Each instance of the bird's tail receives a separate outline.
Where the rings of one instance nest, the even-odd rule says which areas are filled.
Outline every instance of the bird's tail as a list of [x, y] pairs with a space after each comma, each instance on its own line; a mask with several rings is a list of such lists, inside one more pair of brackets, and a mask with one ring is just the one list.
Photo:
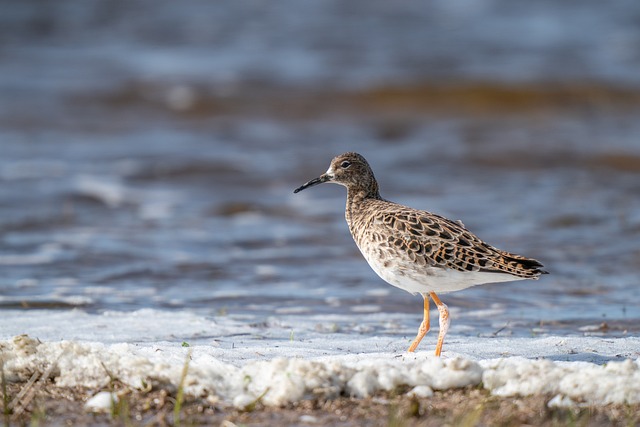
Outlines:
[[494, 267], [505, 272], [519, 277], [535, 279], [539, 278], [540, 275], [544, 274], [548, 274], [548, 271], [542, 269], [543, 264], [536, 260], [531, 258], [527, 258], [522, 256], [504, 251], [500, 251], [500, 262], [495, 264]]

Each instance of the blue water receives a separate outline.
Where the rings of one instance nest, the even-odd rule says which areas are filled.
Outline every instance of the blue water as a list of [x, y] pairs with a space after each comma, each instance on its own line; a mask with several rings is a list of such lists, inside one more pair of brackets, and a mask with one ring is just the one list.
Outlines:
[[482, 286], [444, 297], [461, 332], [486, 335], [504, 327], [511, 333], [582, 333], [579, 327], [607, 322], [609, 334], [637, 333], [640, 310], [636, 295], [640, 273], [640, 74], [638, 2], [618, 2], [615, 7], [598, 2], [436, 2], [427, 7], [420, 2], [297, 2], [212, 4], [161, 2], [150, 4], [24, 1], [5, 9], [0, 18], [0, 263], [0, 308], [105, 311], [144, 308], [188, 309], [214, 315], [219, 313], [273, 316], [281, 312], [352, 313], [356, 322], [358, 309], [421, 316], [421, 299], [390, 287], [375, 276], [352, 243], [343, 217], [344, 189], [334, 186], [319, 187], [293, 196], [292, 189], [325, 171], [332, 156], [345, 151], [361, 151], [373, 165], [385, 198], [462, 220], [468, 228], [495, 246], [541, 260], [552, 274], [539, 281]]

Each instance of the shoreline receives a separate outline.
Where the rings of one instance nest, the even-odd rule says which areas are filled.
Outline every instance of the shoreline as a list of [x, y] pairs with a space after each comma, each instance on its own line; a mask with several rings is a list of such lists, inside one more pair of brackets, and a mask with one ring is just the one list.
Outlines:
[[[138, 312], [101, 314], [40, 312], [21, 317], [21, 324], [8, 324], [0, 338], [0, 361], [8, 397], [2, 400], [11, 424], [37, 422], [42, 424], [107, 425], [117, 422], [127, 425], [170, 424], [180, 395], [184, 401], [178, 412], [186, 424], [255, 425], [392, 425], [397, 426], [458, 424], [555, 425], [579, 421], [579, 425], [626, 424], [640, 422], [640, 337], [614, 337], [601, 330], [601, 335], [516, 337], [450, 335], [441, 358], [432, 356], [434, 336], [429, 336], [416, 353], [407, 353], [403, 330], [383, 335], [375, 328], [358, 333], [350, 330], [335, 330], [313, 318], [283, 317], [276, 323], [254, 323], [227, 317], [203, 317], [189, 312], [172, 313], [148, 310]], [[108, 395], [112, 391], [121, 403], [111, 408], [109, 397], [95, 415], [84, 408], [87, 401], [99, 394]], [[21, 330], [29, 334], [12, 335]]]

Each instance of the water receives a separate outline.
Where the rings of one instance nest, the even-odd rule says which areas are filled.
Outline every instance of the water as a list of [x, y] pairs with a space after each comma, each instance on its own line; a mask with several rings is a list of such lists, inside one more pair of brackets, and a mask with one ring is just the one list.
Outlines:
[[640, 313], [636, 292], [640, 270], [640, 107], [638, 2], [619, 2], [615, 8], [598, 2], [437, 2], [428, 7], [410, 0], [394, 6], [385, 2], [279, 2], [268, 5], [253, 2], [207, 5], [198, 3], [56, 2], [25, 1], [2, 8], [0, 58], [0, 308], [95, 311], [155, 308], [266, 319], [286, 315], [349, 315], [355, 324], [363, 314], [384, 313], [414, 329], [421, 316], [421, 299], [386, 285], [368, 267], [351, 240], [343, 217], [344, 189], [326, 185], [293, 196], [292, 189], [325, 171], [332, 156], [350, 150], [363, 153], [373, 166], [385, 198], [462, 220], [468, 228], [495, 246], [541, 260], [552, 274], [539, 281], [484, 286], [445, 296], [454, 316], [453, 331], [464, 334], [637, 333]]

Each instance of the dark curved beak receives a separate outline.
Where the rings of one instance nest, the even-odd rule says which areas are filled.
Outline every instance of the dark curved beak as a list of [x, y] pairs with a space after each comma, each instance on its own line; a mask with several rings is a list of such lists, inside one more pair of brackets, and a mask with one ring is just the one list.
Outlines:
[[320, 184], [324, 183], [331, 180], [330, 176], [326, 174], [324, 174], [319, 177], [311, 180], [299, 187], [294, 190], [294, 193], [297, 193], [307, 188]]

